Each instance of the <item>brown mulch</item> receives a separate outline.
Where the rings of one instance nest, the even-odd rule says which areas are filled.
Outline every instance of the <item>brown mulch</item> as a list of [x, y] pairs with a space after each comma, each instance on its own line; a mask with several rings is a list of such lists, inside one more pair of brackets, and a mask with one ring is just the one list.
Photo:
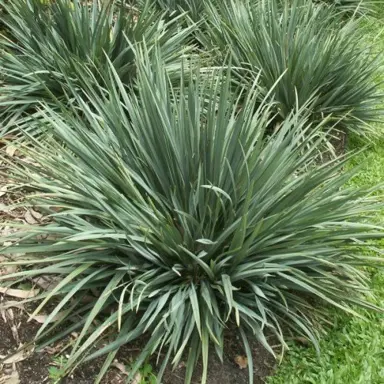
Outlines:
[[[236, 362], [236, 357], [243, 354], [243, 350], [238, 339], [234, 337], [226, 337], [224, 364], [214, 355], [213, 348], [209, 363], [208, 384], [248, 384], [248, 368], [241, 369]], [[33, 321], [28, 322], [28, 316], [20, 309], [13, 309], [13, 321], [0, 319], [0, 355], [10, 355], [20, 344], [30, 342], [40, 325]], [[54, 367], [55, 346], [50, 346], [40, 352], [33, 352], [25, 359], [16, 363], [14, 367], [18, 373], [19, 381], [14, 383], [27, 384], [54, 383], [49, 374], [49, 367]], [[270, 374], [274, 367], [273, 357], [260, 345], [254, 344], [253, 348], [254, 356], [254, 384], [264, 383], [264, 378]], [[103, 359], [98, 359], [81, 366], [69, 377], [62, 379], [59, 383], [66, 384], [92, 384], [103, 364]], [[118, 361], [128, 366], [139, 349], [140, 340], [131, 345], [126, 345], [118, 355]], [[165, 374], [162, 384], [183, 384], [185, 369], [182, 365], [173, 372], [169, 369]], [[122, 372], [115, 368], [111, 368], [103, 381], [103, 384], [120, 384], [125, 383], [126, 377]], [[196, 368], [193, 384], [199, 384], [202, 367], [200, 362]], [[0, 384], [2, 375], [12, 368], [11, 364], [3, 366], [2, 371], [0, 365]], [[12, 329], [17, 326], [18, 340], [15, 339], [15, 335]], [[154, 373], [156, 372], [156, 367], [153, 363]]]
[[[244, 351], [238, 338], [232, 333], [225, 336], [225, 348], [224, 363], [222, 364], [213, 351], [209, 360], [209, 367], [208, 384], [248, 384], [248, 367], [239, 365], [238, 358], [245, 359]], [[39, 328], [39, 324], [33, 320], [28, 322], [27, 312], [33, 311], [16, 308], [11, 310], [5, 311], [5, 316], [0, 317], [0, 355], [5, 356], [11, 355], [19, 346], [30, 341]], [[55, 345], [50, 346], [41, 351], [28, 354], [13, 366], [17, 372], [20, 380], [15, 383], [26, 384], [53, 383], [52, 379], [49, 374], [49, 367], [55, 366], [54, 357], [59, 356], [62, 346], [60, 342]], [[254, 384], [264, 383], [264, 378], [270, 374], [274, 366], [274, 361], [271, 355], [259, 344], [253, 343]], [[61, 380], [62, 384], [93, 384], [104, 360], [101, 358], [79, 367], [71, 376]], [[122, 348], [117, 357], [119, 362], [129, 367], [145, 341], [139, 340]], [[168, 369], [163, 379], [162, 384], [184, 384], [185, 364], [181, 364], [175, 371]], [[125, 382], [126, 376], [116, 368], [111, 368], [102, 384], [119, 384]], [[194, 384], [199, 384], [202, 370], [202, 366], [199, 362], [195, 371]], [[2, 375], [7, 373], [7, 369], [12, 369], [12, 364], [5, 364], [2, 372], [0, 368], [0, 384]], [[152, 361], [154, 372], [156, 372], [156, 363]]]
[[[248, 368], [241, 369], [235, 362], [237, 356], [242, 356], [243, 350], [237, 338], [231, 337], [226, 339], [224, 362], [223, 365], [214, 354], [213, 349], [209, 362], [208, 384], [248, 384]], [[9, 355], [18, 347], [18, 341], [22, 343], [29, 342], [40, 326], [35, 321], [27, 322], [28, 317], [19, 310], [14, 311], [14, 321], [5, 323], [3, 319], [0, 319], [0, 355]], [[49, 374], [49, 367], [54, 366], [54, 346], [39, 352], [33, 352], [28, 358], [14, 364], [19, 376], [19, 384], [31, 384], [54, 383]], [[255, 344], [253, 348], [254, 358], [254, 384], [264, 383], [264, 378], [270, 374], [274, 367], [274, 361], [271, 355], [260, 345]], [[60, 380], [61, 384], [92, 384], [103, 364], [103, 359], [99, 359], [79, 367], [71, 376]], [[162, 384], [184, 384], [184, 377], [185, 369], [182, 365], [173, 372], [169, 369], [165, 374]], [[102, 384], [118, 384], [125, 383], [126, 376], [115, 368], [111, 368]], [[119, 362], [129, 365], [129, 361], [133, 360], [135, 353], [130, 350], [136, 351], [140, 341], [133, 344], [133, 348], [128, 344], [118, 355]], [[196, 367], [193, 383], [198, 384], [202, 369], [201, 362]], [[15, 340], [11, 327], [17, 323], [19, 340]], [[12, 369], [11, 365], [4, 365], [2, 373], [0, 365], [0, 383], [2, 375], [8, 369]], [[153, 364], [155, 373], [157, 368]]]
[[[245, 365], [242, 367], [236, 362], [238, 358], [245, 359], [245, 354], [240, 341], [234, 334], [227, 334], [225, 341], [225, 353], [222, 364], [216, 355], [213, 348], [209, 359], [209, 368], [207, 384], [249, 384], [248, 368]], [[259, 344], [255, 342], [252, 346], [253, 356], [253, 372], [254, 384], [260, 384], [265, 383], [265, 378], [271, 374], [274, 369], [275, 363], [274, 359], [271, 354], [267, 351]], [[163, 384], [184, 384], [184, 368], [180, 368], [173, 372], [167, 371], [163, 380]], [[202, 371], [202, 365], [200, 361], [196, 367], [193, 384], [199, 384]]]

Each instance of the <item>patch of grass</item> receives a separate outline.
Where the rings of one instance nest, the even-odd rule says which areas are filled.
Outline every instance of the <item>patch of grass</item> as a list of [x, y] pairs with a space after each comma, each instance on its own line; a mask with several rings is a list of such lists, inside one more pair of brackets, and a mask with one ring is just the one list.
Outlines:
[[[291, 349], [283, 363], [279, 368], [276, 375], [268, 379], [267, 384], [302, 384], [306, 383], [321, 384], [341, 383], [358, 384], [379, 384], [384, 382], [384, 318], [382, 313], [359, 310], [357, 311], [365, 318], [351, 317], [343, 313], [335, 312], [333, 320], [334, 324], [331, 330], [320, 342], [321, 355], [317, 355], [315, 349], [291, 344]], [[363, 163], [360, 173], [350, 180], [349, 184], [356, 187], [376, 185], [384, 181], [384, 141], [380, 141], [367, 150], [363, 151], [350, 161], [348, 166], [352, 167]], [[384, 308], [384, 275], [381, 271], [372, 274], [372, 289], [375, 295], [372, 299], [378, 307]], [[350, 143], [351, 149], [358, 149], [361, 144], [355, 137]], [[377, 212], [376, 218], [377, 222], [382, 223], [384, 219], [384, 211]], [[384, 244], [382, 240], [376, 243], [377, 248], [383, 249]], [[381, 251], [377, 250], [378, 256]]]
[[[306, 348], [296, 345], [290, 345], [291, 349], [283, 363], [278, 369], [276, 375], [267, 380], [267, 384], [303, 384], [307, 383], [326, 384], [336, 383], [363, 384], [379, 384], [384, 382], [384, 317], [382, 313], [375, 313], [363, 310], [357, 310], [364, 318], [353, 318], [343, 313], [335, 312], [333, 320], [334, 324], [330, 331], [320, 342], [321, 353], [318, 357], [314, 348]], [[362, 151], [348, 163], [348, 167], [352, 167], [362, 164], [362, 169], [356, 176], [349, 181], [349, 185], [357, 187], [366, 186], [374, 186], [384, 182], [384, 139], [382, 139], [366, 150]], [[374, 43], [378, 52], [383, 51], [384, 47], [384, 8], [378, 20], [366, 20], [364, 27], [367, 35], [367, 39]], [[384, 308], [384, 272], [377, 272], [372, 274], [371, 287], [376, 297], [372, 299], [379, 307]], [[362, 148], [363, 143], [356, 137], [352, 137], [349, 142], [349, 149], [358, 150]], [[376, 250], [371, 253], [381, 257], [384, 243], [381, 239], [375, 243]], [[384, 209], [376, 213], [375, 221], [382, 224], [384, 220]]]
[[[343, 313], [335, 312], [333, 320], [334, 324], [330, 331], [320, 342], [321, 353], [318, 357], [314, 348], [307, 348], [297, 345], [290, 345], [291, 349], [283, 363], [278, 369], [276, 375], [267, 380], [267, 384], [294, 384], [298, 383], [331, 384], [345, 383], [354, 384], [379, 384], [384, 382], [384, 317], [382, 313], [375, 313], [363, 310], [357, 310], [364, 318], [351, 317]], [[382, 139], [366, 150], [362, 151], [348, 163], [348, 167], [352, 167], [362, 164], [362, 169], [356, 176], [349, 181], [349, 185], [357, 187], [366, 186], [374, 186], [384, 181], [384, 140]], [[380, 20], [368, 20], [364, 26], [368, 39], [375, 44], [378, 53], [384, 49], [384, 36], [383, 31], [384, 11]], [[373, 300], [379, 307], [384, 308], [384, 275], [381, 271], [372, 274], [371, 288], [375, 295]], [[358, 150], [362, 148], [363, 143], [356, 137], [352, 137], [349, 142], [349, 149]], [[376, 255], [380, 257], [384, 244], [382, 240], [376, 242]], [[381, 224], [384, 220], [384, 210], [377, 212], [375, 220]]]
[[[367, 319], [351, 318], [343, 314], [335, 314], [335, 325], [331, 332], [320, 342], [321, 354], [318, 358], [314, 348], [309, 348], [294, 346], [275, 377], [268, 378], [267, 384], [302, 384], [306, 383], [321, 384], [341, 383], [358, 384], [378, 384], [384, 382], [384, 355], [383, 351], [384, 339], [384, 328], [383, 315], [378, 313], [359, 311]], [[376, 304], [384, 306], [384, 274], [377, 274], [373, 276], [372, 283], [377, 295]]]
[[0, 25], [5, 25], [6, 37], [0, 33], [0, 67], [2, 91], [0, 97], [2, 123], [1, 134], [5, 134], [9, 130], [18, 133], [23, 129], [32, 130], [31, 115], [42, 101], [54, 106], [56, 99], [65, 99], [68, 92], [68, 80], [71, 79], [77, 89], [81, 90], [84, 86], [76, 81], [85, 68], [89, 69], [93, 76], [86, 81], [99, 84], [103, 78], [102, 73], [110, 62], [121, 80], [126, 85], [134, 83], [137, 60], [133, 47], [144, 41], [148, 47], [157, 47], [161, 49], [169, 70], [178, 73], [185, 54], [190, 53], [189, 38], [192, 28], [180, 28], [177, 16], [167, 21], [163, 19], [162, 14], [146, 1], [140, 12], [115, 0], [108, 2], [59, 0], [51, 2], [36, 0], [16, 0], [2, 4], [4, 11], [0, 13]]
[[377, 14], [378, 8], [383, 5], [381, 0], [314, 0], [314, 2], [323, 3], [336, 8], [337, 11], [341, 12], [345, 12], [348, 16], [363, 15], [369, 14], [373, 15]]
[[64, 373], [63, 369], [68, 359], [63, 356], [59, 356], [53, 358], [52, 362], [48, 368], [49, 375], [49, 379], [50, 379], [52, 384], [55, 384], [60, 382], [63, 377]]
[[203, 46], [216, 52], [217, 65], [224, 61], [226, 55], [230, 52], [235, 78], [249, 87], [257, 76], [261, 90], [261, 100], [272, 88], [275, 101], [276, 122], [283, 120], [298, 106], [308, 109], [312, 121], [321, 122], [327, 117], [348, 131], [352, 131], [363, 135], [375, 133], [370, 123], [377, 122], [383, 113], [379, 107], [381, 96], [373, 79], [379, 76], [380, 63], [372, 53], [373, 49], [367, 42], [364, 32], [360, 28], [360, 21], [352, 20], [343, 24], [340, 17], [335, 15], [334, 9], [318, 6], [304, 0], [293, 0], [282, 5], [276, 0], [261, 2], [244, 2], [240, 0], [232, 0], [218, 5], [207, 5], [207, 31], [203, 31], [199, 37]]
[[157, 382], [157, 378], [155, 374], [153, 372], [153, 368], [151, 364], [147, 363], [145, 363], [139, 371], [140, 375], [140, 380], [139, 384], [156, 384]]

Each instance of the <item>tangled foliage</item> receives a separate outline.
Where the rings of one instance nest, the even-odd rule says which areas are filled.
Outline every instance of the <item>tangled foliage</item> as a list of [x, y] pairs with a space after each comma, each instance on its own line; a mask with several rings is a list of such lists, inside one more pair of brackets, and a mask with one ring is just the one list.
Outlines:
[[[191, 28], [180, 28], [176, 18], [165, 22], [161, 14], [147, 0], [139, 12], [125, 1], [113, 1], [103, 2], [93, 0], [89, 3], [78, 0], [59, 0], [52, 2], [43, 2], [39, 0], [17, 0], [3, 4], [4, 11], [0, 17], [1, 21], [6, 27], [6, 33], [0, 38], [0, 68], [2, 80], [2, 89], [0, 100], [4, 130], [15, 125], [16, 120], [19, 129], [21, 124], [27, 127], [31, 121], [30, 115], [23, 112], [28, 112], [42, 101], [54, 103], [57, 98], [62, 100], [64, 95], [69, 92], [68, 83], [76, 83], [85, 67], [93, 72], [92, 82], [99, 83], [103, 78], [102, 73], [111, 63], [123, 82], [129, 85], [136, 74], [136, 60], [133, 47], [144, 40], [148, 48], [156, 45], [161, 47], [166, 63], [170, 66], [180, 66], [182, 58], [186, 52], [190, 52], [188, 45], [188, 38]], [[79, 84], [78, 90], [83, 86]]]
[[[31, 203], [44, 213], [49, 222], [12, 235], [13, 246], [4, 248], [1, 253], [14, 255], [11, 264], [24, 266], [21, 271], [0, 279], [7, 285], [34, 277], [50, 274], [58, 279], [58, 285], [32, 300], [42, 300], [35, 313], [54, 299], [56, 305], [36, 337], [46, 345], [75, 331], [79, 333], [64, 369], [68, 372], [82, 362], [108, 354], [97, 383], [106, 371], [121, 346], [147, 334], [146, 342], [132, 370], [132, 377], [149, 355], [165, 350], [158, 376], [160, 381], [167, 362], [177, 366], [186, 352], [186, 383], [190, 383], [197, 359], [201, 356], [203, 363], [202, 383], [206, 383], [209, 352], [212, 344], [219, 356], [223, 356], [223, 333], [228, 326], [236, 327], [247, 351], [251, 384], [253, 370], [249, 338], [256, 338], [273, 354], [266, 336], [272, 332], [285, 346], [285, 334], [291, 330], [308, 338], [317, 346], [316, 333], [311, 320], [317, 309], [314, 298], [351, 312], [350, 304], [374, 308], [358, 294], [366, 289], [364, 274], [357, 266], [374, 264], [374, 260], [361, 255], [367, 240], [384, 236], [382, 229], [369, 224], [369, 213], [375, 211], [379, 204], [366, 190], [342, 188], [355, 171], [340, 173], [345, 161], [340, 159], [314, 168], [312, 157], [320, 144], [313, 139], [321, 126], [309, 126], [301, 111], [288, 117], [276, 133], [268, 137], [263, 134], [269, 125], [274, 104], [267, 101], [260, 104], [257, 83], [246, 94], [240, 110], [231, 91], [230, 74], [220, 72], [210, 78], [194, 71], [175, 88], [161, 59], [150, 65], [143, 53], [137, 75], [137, 94], [127, 91], [112, 65], [108, 96], [89, 88], [87, 101], [75, 93], [83, 115], [74, 107], [58, 113], [47, 106], [44, 117], [57, 141], [36, 142], [29, 154], [38, 164], [27, 163], [13, 170], [28, 188], [37, 190]], [[64, 320], [73, 324], [49, 337]], [[84, 296], [93, 301], [84, 305]]]
[[370, 123], [378, 121], [382, 115], [381, 101], [382, 95], [378, 93], [376, 80], [381, 63], [367, 46], [364, 36], [358, 28], [358, 21], [351, 21], [340, 25], [340, 20], [331, 9], [302, 0], [294, 0], [281, 5], [279, 1], [273, 0], [255, 2], [236, 0], [230, 0], [208, 5], [208, 31], [201, 32], [200, 39], [205, 48], [212, 50], [218, 62], [223, 62], [229, 50], [235, 74], [241, 83], [252, 84], [255, 77], [260, 76], [261, 97], [273, 87], [276, 101], [276, 111], [281, 119], [285, 119], [292, 111], [302, 107], [314, 98], [313, 103], [308, 107], [312, 121], [321, 121], [326, 117], [330, 117], [342, 127], [363, 134], [374, 131]]

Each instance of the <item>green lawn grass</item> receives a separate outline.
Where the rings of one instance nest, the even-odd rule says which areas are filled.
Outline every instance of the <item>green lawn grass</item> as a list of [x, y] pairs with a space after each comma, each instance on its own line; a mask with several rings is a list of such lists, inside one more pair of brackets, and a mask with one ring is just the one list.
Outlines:
[[[294, 345], [277, 371], [275, 376], [268, 378], [268, 384], [302, 384], [306, 383], [321, 384], [384, 384], [384, 314], [358, 310], [366, 319], [354, 318], [346, 314], [334, 312], [334, 325], [320, 343], [322, 353], [318, 357], [314, 348]], [[365, 161], [365, 167], [355, 179], [351, 180], [352, 185], [373, 185], [384, 182], [384, 141], [356, 156], [351, 162], [351, 166]], [[374, 302], [379, 306], [384, 308], [384, 273], [377, 272], [372, 275], [372, 287], [375, 294]], [[378, 212], [378, 220], [383, 222], [384, 212]]]
[[[290, 350], [274, 375], [267, 380], [267, 384], [303, 384], [307, 383], [320, 384], [384, 384], [384, 314], [358, 310], [365, 319], [356, 318], [336, 311], [333, 319], [334, 323], [320, 342], [321, 353], [318, 357], [314, 348], [292, 344]], [[373, 186], [384, 182], [384, 141], [381, 140], [358, 154], [350, 162], [349, 167], [364, 163], [363, 169], [350, 183], [357, 186]], [[369, 21], [366, 25], [367, 34], [380, 50], [384, 51], [383, 20]], [[372, 289], [375, 295], [374, 303], [384, 309], [384, 272], [374, 272], [372, 276]], [[361, 147], [361, 143], [350, 139], [349, 149], [356, 149]], [[383, 242], [376, 244], [378, 249], [377, 255], [383, 257], [384, 251]], [[381, 225], [384, 221], [384, 210], [377, 213], [377, 220]]]

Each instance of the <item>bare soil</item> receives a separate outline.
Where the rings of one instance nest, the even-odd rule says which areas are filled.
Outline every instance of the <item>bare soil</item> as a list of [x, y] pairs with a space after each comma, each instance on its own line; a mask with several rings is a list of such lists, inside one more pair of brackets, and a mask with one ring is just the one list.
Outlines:
[[[240, 342], [235, 336], [227, 336], [225, 342], [225, 353], [223, 365], [213, 352], [209, 361], [209, 367], [208, 384], [249, 384], [248, 368], [241, 369], [235, 362], [236, 356], [243, 356], [244, 352]], [[28, 322], [28, 316], [23, 309], [13, 308], [11, 317], [8, 313], [0, 319], [0, 355], [5, 356], [11, 355], [19, 346], [32, 340], [39, 327], [38, 323], [32, 320]], [[13, 369], [17, 370], [20, 384], [31, 384], [54, 383], [53, 378], [49, 374], [49, 367], [54, 367], [55, 346], [50, 346], [40, 352], [34, 352], [24, 359], [13, 364]], [[261, 346], [255, 342], [253, 346], [254, 384], [264, 383], [264, 378], [270, 374], [274, 367], [273, 357]], [[61, 384], [93, 384], [96, 377], [103, 364], [103, 359], [99, 359], [79, 367], [71, 376], [60, 380]], [[139, 340], [132, 345], [127, 345], [118, 356], [118, 361], [127, 365], [132, 361], [139, 350], [138, 346], [143, 344]], [[168, 370], [162, 382], [164, 384], [183, 384], [185, 371], [183, 364], [174, 371]], [[120, 384], [125, 382], [126, 376], [116, 368], [111, 368], [102, 384]], [[203, 366], [198, 362], [193, 380], [194, 384], [200, 383], [200, 377]], [[5, 364], [0, 370], [0, 381], [12, 368], [12, 364]], [[157, 369], [153, 363], [155, 373]]]
[[[222, 363], [213, 351], [210, 357], [209, 362], [208, 384], [249, 384], [249, 379], [248, 368], [241, 369], [235, 361], [237, 357], [246, 355], [239, 339], [233, 335], [227, 335], [225, 342], [225, 355]], [[271, 354], [267, 351], [259, 344], [255, 342], [252, 346], [253, 354], [253, 376], [255, 384], [265, 383], [264, 379], [271, 374], [274, 368], [274, 359]], [[185, 369], [181, 368], [171, 372], [167, 372], [163, 380], [163, 384], [184, 384], [184, 377]], [[202, 365], [200, 361], [196, 368], [193, 383], [196, 384], [200, 383], [200, 379], [202, 371]]]

